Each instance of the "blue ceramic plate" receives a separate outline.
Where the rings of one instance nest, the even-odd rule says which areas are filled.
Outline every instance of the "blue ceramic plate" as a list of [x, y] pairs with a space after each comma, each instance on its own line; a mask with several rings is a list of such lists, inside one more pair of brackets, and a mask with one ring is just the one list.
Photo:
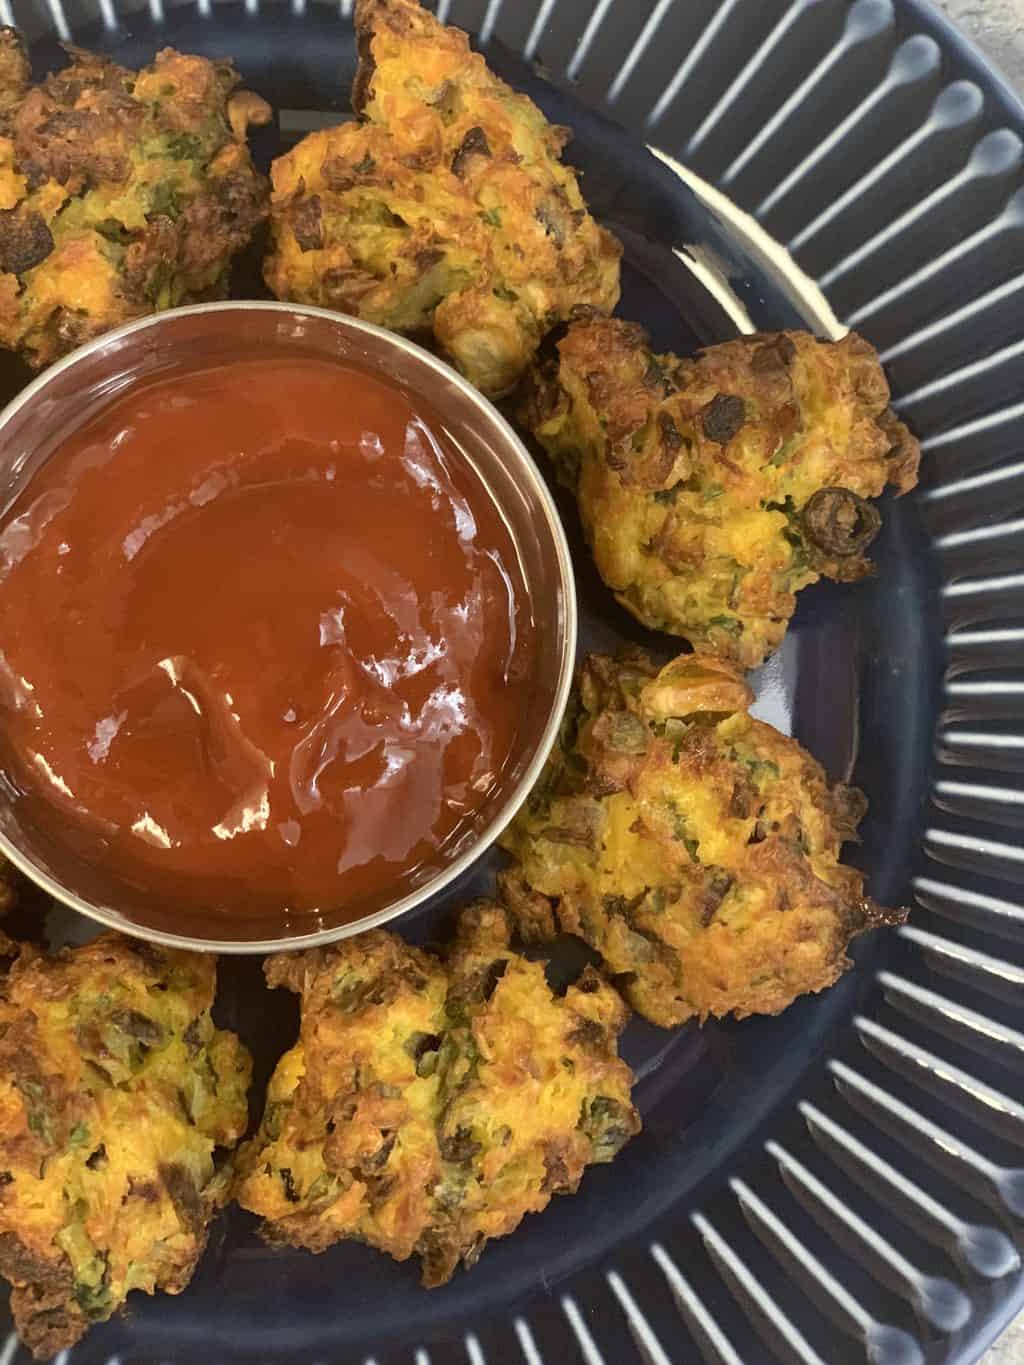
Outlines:
[[[645, 322], [660, 346], [681, 351], [747, 330], [804, 325], [826, 334], [854, 325], [883, 352], [901, 413], [924, 441], [923, 485], [914, 497], [887, 504], [875, 580], [807, 590], [782, 652], [759, 676], [759, 713], [797, 735], [833, 774], [864, 786], [873, 803], [859, 855], [879, 900], [915, 905], [905, 930], [858, 944], [856, 968], [834, 989], [773, 1019], [661, 1032], [634, 1022], [624, 1040], [646, 1129], [613, 1166], [590, 1171], [577, 1198], [558, 1200], [446, 1289], [424, 1293], [413, 1269], [351, 1244], [320, 1256], [267, 1250], [237, 1208], [221, 1221], [193, 1284], [181, 1298], [136, 1301], [129, 1317], [97, 1329], [73, 1353], [74, 1365], [512, 1365], [704, 1362], [708, 1365], [923, 1365], [972, 1360], [1024, 1301], [1024, 902], [1024, 397], [1023, 109], [1001, 81], [925, 3], [907, 0], [438, 0], [441, 17], [472, 30], [495, 66], [577, 134], [571, 148], [593, 208], [627, 244], [623, 314]], [[105, 0], [0, 0], [0, 14], [30, 35], [38, 75], [59, 62], [59, 37], [103, 48], [130, 66], [147, 62], [160, 44], [235, 58], [246, 80], [279, 110], [279, 125], [256, 133], [261, 160], [345, 110], [354, 60], [349, 3], [117, 4]], [[294, 1000], [263, 992], [258, 961], [224, 961], [219, 1014], [257, 1053], [259, 1084], [295, 1034]], [[586, 649], [644, 637], [602, 590], [580, 541], [574, 508], [562, 501], [578, 562]], [[489, 886], [490, 858], [463, 885], [401, 926], [413, 938], [428, 939], [455, 902]], [[253, 267], [236, 280], [236, 293], [262, 292]], [[22, 1359], [12, 1335], [0, 1349], [0, 1365]]]

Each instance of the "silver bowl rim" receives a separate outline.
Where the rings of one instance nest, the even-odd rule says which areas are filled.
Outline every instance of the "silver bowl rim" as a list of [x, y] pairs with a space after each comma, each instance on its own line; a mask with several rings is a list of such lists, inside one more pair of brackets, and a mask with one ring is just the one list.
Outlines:
[[225, 300], [171, 309], [138, 319], [98, 336], [52, 364], [22, 390], [0, 411], [0, 441], [11, 418], [40, 394], [54, 378], [112, 342], [184, 315], [255, 311], [322, 318], [343, 330], [374, 336], [426, 366], [461, 390], [495, 434], [515, 452], [538, 500], [555, 550], [564, 607], [558, 678], [548, 720], [528, 766], [494, 818], [464, 851], [421, 886], [372, 914], [329, 929], [284, 938], [255, 940], [200, 939], [138, 925], [106, 907], [93, 905], [38, 868], [0, 830], [0, 854], [54, 899], [108, 928], [167, 947], [202, 952], [241, 955], [295, 951], [336, 942], [395, 920], [426, 902], [463, 874], [490, 848], [515, 815], [537, 780], [555, 743], [568, 700], [574, 672], [578, 629], [578, 607], [573, 566], [564, 528], [547, 485], [523, 441], [499, 411], [454, 368], [408, 338], [371, 323], [329, 309], [270, 300]]

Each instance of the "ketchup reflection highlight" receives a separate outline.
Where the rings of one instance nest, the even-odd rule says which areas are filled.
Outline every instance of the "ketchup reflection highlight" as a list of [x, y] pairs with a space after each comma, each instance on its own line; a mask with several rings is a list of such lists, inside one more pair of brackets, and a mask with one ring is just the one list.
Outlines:
[[0, 524], [0, 724], [5, 774], [20, 792], [21, 819], [120, 883], [165, 901], [225, 914], [354, 906], [438, 866], [459, 847], [508, 763], [525, 720], [533, 653], [530, 609], [511, 536], [478, 478], [428, 405], [382, 378], [338, 362], [282, 355], [148, 381], [120, 397], [53, 454]]

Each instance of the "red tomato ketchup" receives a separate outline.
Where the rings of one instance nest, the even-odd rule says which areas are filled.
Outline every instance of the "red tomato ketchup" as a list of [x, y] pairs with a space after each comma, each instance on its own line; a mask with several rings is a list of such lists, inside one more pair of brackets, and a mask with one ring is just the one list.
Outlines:
[[115, 882], [173, 904], [220, 913], [307, 912], [351, 903], [353, 918], [373, 897], [452, 856], [500, 779], [525, 720], [534, 657], [530, 607], [513, 540], [488, 491], [430, 406], [391, 381], [345, 363], [289, 353], [149, 379], [119, 396], [53, 453], [0, 522], [0, 767], [18, 794], [22, 820]]

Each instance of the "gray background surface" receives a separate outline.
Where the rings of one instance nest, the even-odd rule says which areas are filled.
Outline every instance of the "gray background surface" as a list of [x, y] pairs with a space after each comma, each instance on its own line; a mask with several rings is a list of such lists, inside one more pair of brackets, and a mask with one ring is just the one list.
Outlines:
[[1024, 92], [1024, 0], [936, 0], [938, 7], [945, 11], [984, 50], [993, 58], [1012, 79], [1018, 90]]
[[[1018, 91], [1024, 92], [1024, 0], [934, 0], [938, 7], [946, 12], [1008, 75]], [[984, 1357], [982, 1365], [1024, 1365], [1024, 1318], [1020, 1318]]]

